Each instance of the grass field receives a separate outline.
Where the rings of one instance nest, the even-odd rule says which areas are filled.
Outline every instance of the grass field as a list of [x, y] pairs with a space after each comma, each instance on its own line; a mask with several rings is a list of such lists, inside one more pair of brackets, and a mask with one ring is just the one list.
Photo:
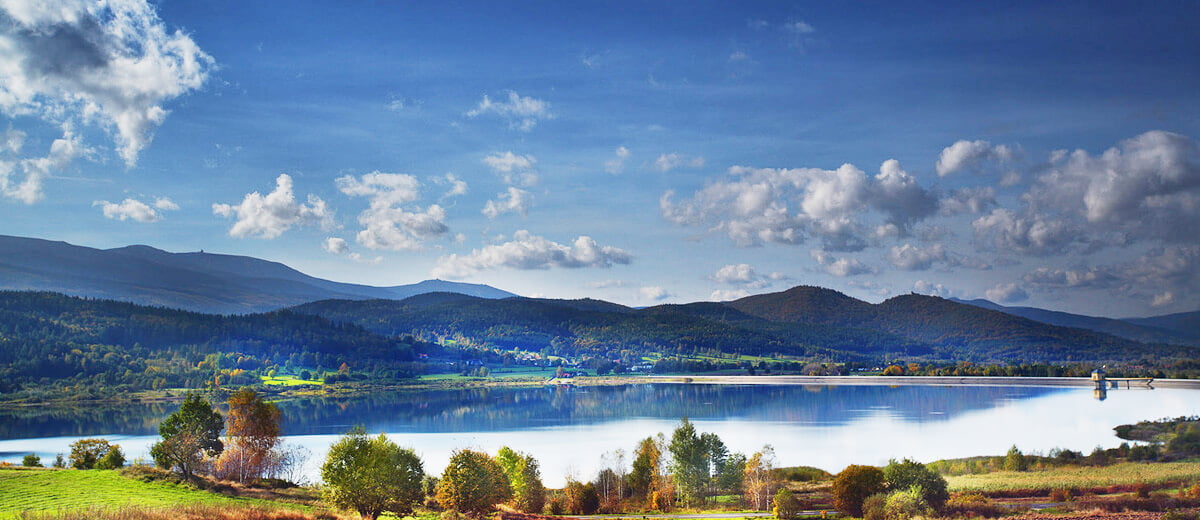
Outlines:
[[289, 375], [280, 375], [275, 377], [265, 376], [261, 376], [262, 384], [267, 385], [292, 386], [313, 385], [321, 386], [325, 384], [324, 381], [318, 380], [307, 380], [301, 379], [297, 376]]
[[1101, 467], [1066, 467], [1024, 472], [1005, 471], [983, 474], [952, 476], [947, 478], [950, 491], [966, 491], [991, 492], [1017, 490], [1074, 488], [1079, 489], [1142, 483], [1147, 484], [1158, 484], [1170, 482], [1187, 482], [1200, 481], [1200, 462], [1174, 462], [1170, 463], [1124, 463]]
[[68, 508], [113, 508], [129, 505], [152, 508], [191, 504], [206, 504], [222, 506], [253, 506], [268, 507], [277, 506], [276, 502], [256, 499], [233, 497], [192, 489], [186, 486], [162, 482], [144, 482], [122, 476], [116, 471], [0, 468], [0, 519], [15, 518], [21, 511], [55, 511]]

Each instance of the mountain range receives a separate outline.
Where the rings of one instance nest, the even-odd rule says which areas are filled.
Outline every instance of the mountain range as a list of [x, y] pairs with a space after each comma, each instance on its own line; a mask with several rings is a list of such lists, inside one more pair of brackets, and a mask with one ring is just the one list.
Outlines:
[[875, 305], [826, 288], [801, 286], [780, 292], [751, 296], [725, 303], [703, 302], [638, 309], [594, 299], [566, 300], [524, 298], [489, 286], [432, 280], [415, 284], [384, 287], [340, 283], [309, 276], [280, 263], [249, 257], [196, 252], [174, 253], [139, 245], [104, 250], [39, 239], [0, 236], [0, 289], [53, 292], [214, 314], [247, 314], [285, 309], [357, 325], [388, 336], [418, 332], [457, 336], [501, 346], [561, 349], [574, 353], [597, 352], [619, 349], [771, 354], [852, 358], [889, 356], [958, 359], [1069, 361], [1075, 359], [1126, 359], [1182, 356], [1195, 358], [1200, 341], [1200, 312], [1122, 320], [1078, 315], [1029, 307], [1005, 307], [986, 300], [959, 301], [914, 294], [898, 296]]
[[508, 298], [516, 295], [490, 286], [431, 280], [409, 285], [382, 287], [335, 282], [306, 275], [281, 263], [249, 257], [198, 252], [172, 253], [142, 245], [103, 250], [54, 241], [0, 235], [0, 290], [28, 290], [57, 292], [69, 295], [108, 299], [215, 314], [243, 314], [268, 311], [322, 299], [400, 299], [431, 292], [453, 292], [487, 298]]

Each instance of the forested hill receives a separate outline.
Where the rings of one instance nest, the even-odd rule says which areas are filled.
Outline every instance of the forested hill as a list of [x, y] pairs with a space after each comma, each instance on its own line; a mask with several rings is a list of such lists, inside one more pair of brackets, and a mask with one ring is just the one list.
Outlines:
[[380, 287], [336, 282], [309, 276], [283, 264], [251, 257], [198, 252], [174, 253], [139, 245], [103, 250], [54, 241], [0, 235], [0, 289], [50, 291], [79, 296], [110, 299], [217, 314], [240, 314], [270, 311], [301, 303], [333, 298], [358, 299], [384, 298], [401, 299], [418, 294], [440, 291], [456, 292], [490, 298], [508, 298], [516, 295], [489, 286], [434, 280], [407, 285]]
[[936, 297], [913, 294], [894, 297], [879, 304], [863, 302], [824, 288], [800, 286], [782, 292], [752, 296], [726, 303], [731, 307], [753, 315], [780, 322], [868, 328], [935, 345], [943, 354], [953, 359], [982, 359], [996, 361], [1073, 361], [1130, 360], [1180, 357], [1193, 358], [1200, 354], [1200, 348], [1158, 344], [1148, 344], [1084, 329], [1055, 326], [1001, 312]]
[[697, 303], [636, 309], [591, 301], [538, 300], [522, 298], [486, 300], [459, 295], [430, 294], [399, 301], [320, 301], [292, 308], [295, 312], [316, 314], [332, 320], [355, 323], [381, 334], [430, 333], [508, 348], [521, 348], [568, 356], [609, 354], [624, 350], [670, 354], [729, 354], [822, 356], [836, 360], [918, 358], [931, 360], [997, 362], [1137, 361], [1143, 359], [1195, 358], [1200, 352], [1198, 348], [1147, 344], [1090, 331], [1055, 326], [934, 297], [906, 295], [873, 305], [825, 288], [799, 287], [784, 292], [750, 297], [727, 303]]
[[271, 365], [337, 368], [344, 362], [358, 370], [372, 370], [391, 377], [411, 375], [414, 350], [424, 347], [415, 341], [384, 337], [352, 324], [334, 323], [319, 317], [285, 311], [242, 316], [218, 316], [104, 300], [91, 300], [51, 293], [0, 291], [0, 392], [12, 392], [25, 384], [56, 381], [112, 390], [160, 387], [203, 387], [216, 377], [230, 384], [258, 382], [245, 375]]

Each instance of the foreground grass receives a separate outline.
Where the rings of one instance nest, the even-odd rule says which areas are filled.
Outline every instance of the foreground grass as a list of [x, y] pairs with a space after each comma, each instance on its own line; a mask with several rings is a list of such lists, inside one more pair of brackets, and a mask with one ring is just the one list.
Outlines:
[[94, 470], [16, 469], [0, 469], [0, 519], [17, 518], [20, 512], [53, 512], [65, 509], [112, 509], [133, 505], [139, 508], [164, 508], [169, 506], [202, 505], [231, 508], [259, 508], [280, 509], [280, 503], [265, 500], [227, 496], [194, 489], [184, 485], [162, 482], [145, 482], [125, 477], [116, 471]]
[[1002, 471], [990, 473], [946, 477], [951, 491], [971, 491], [987, 493], [1005, 491], [1073, 488], [1082, 489], [1135, 484], [1158, 484], [1200, 481], [1200, 462], [1142, 463], [1127, 462], [1104, 467], [1074, 466], [1023, 472]]

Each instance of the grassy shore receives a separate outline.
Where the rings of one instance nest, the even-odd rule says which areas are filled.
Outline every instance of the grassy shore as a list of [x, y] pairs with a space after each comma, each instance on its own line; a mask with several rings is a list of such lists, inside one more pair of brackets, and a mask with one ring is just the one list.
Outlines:
[[1072, 466], [1021, 472], [1008, 471], [947, 477], [950, 491], [991, 493], [1010, 491], [1033, 490], [1070, 489], [1082, 490], [1133, 484], [1157, 485], [1195, 482], [1200, 481], [1200, 461], [1162, 463], [1122, 463], [1104, 467]]
[[148, 482], [122, 475], [121, 471], [101, 470], [74, 470], [43, 468], [0, 468], [0, 519], [17, 518], [21, 512], [51, 512], [69, 509], [114, 509], [132, 505], [143, 508], [156, 508], [172, 506], [201, 505], [228, 508], [281, 508], [302, 512], [311, 508], [306, 506], [254, 498], [232, 496], [200, 490], [186, 485], [159, 481]]

